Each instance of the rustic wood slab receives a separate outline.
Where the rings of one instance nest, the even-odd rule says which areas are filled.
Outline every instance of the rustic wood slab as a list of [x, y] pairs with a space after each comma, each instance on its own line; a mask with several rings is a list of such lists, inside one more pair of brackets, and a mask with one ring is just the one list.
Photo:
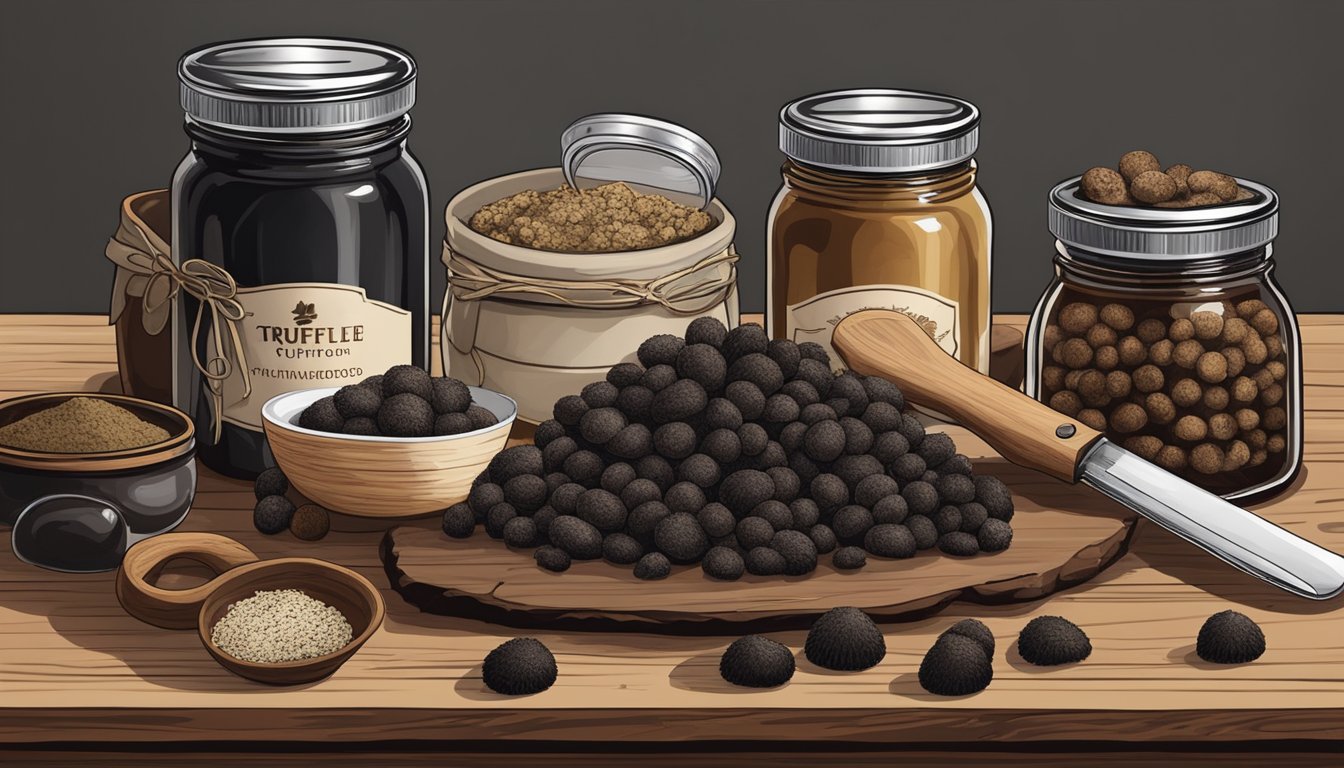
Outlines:
[[[813, 574], [794, 577], [747, 576], [730, 583], [707, 578], [698, 565], [675, 566], [669, 578], [650, 582], [634, 578], [631, 566], [618, 566], [602, 561], [577, 562], [561, 575], [535, 565], [531, 550], [514, 550], [480, 532], [462, 541], [423, 527], [397, 527], [387, 533], [381, 551], [391, 585], [412, 604], [426, 612], [473, 618], [511, 626], [686, 633], [762, 631], [806, 627], [821, 613], [838, 605], [857, 606], [883, 621], [932, 614], [959, 598], [984, 603], [1031, 600], [1093, 577], [1121, 554], [1137, 518], [1132, 512], [1084, 488], [1064, 484], [991, 457], [976, 462], [977, 472], [996, 475], [1016, 491], [1013, 543], [1007, 551], [968, 558], [950, 558], [933, 549], [906, 561], [870, 557], [867, 567], [855, 572], [836, 570], [826, 554]], [[973, 439], [964, 428], [945, 428], [958, 446]]]

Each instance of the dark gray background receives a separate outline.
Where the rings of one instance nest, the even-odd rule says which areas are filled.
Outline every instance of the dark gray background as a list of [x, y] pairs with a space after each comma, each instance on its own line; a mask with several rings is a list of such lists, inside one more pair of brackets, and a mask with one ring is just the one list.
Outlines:
[[598, 111], [634, 111], [684, 123], [712, 141], [724, 163], [719, 195], [738, 217], [743, 311], [763, 309], [765, 212], [779, 183], [775, 117], [781, 104], [803, 94], [842, 87], [891, 86], [948, 92], [976, 102], [982, 110], [981, 182], [994, 213], [994, 310], [1029, 311], [1050, 276], [1051, 239], [1045, 228], [1044, 196], [1052, 183], [1135, 148], [1149, 148], [1165, 161], [1217, 169], [1271, 184], [1283, 197], [1278, 276], [1298, 311], [1341, 311], [1341, 217], [1337, 132], [1344, 115], [1338, 94], [1344, 2], [993, 0], [881, 2], [874, 0], [488, 0], [228, 0], [25, 1], [4, 3], [0, 25], [0, 74], [5, 107], [0, 127], [7, 167], [0, 189], [0, 312], [99, 312], [106, 311], [112, 271], [101, 255], [124, 194], [168, 185], [173, 168], [187, 148], [177, 100], [175, 60], [190, 47], [233, 38], [282, 35], [354, 36], [393, 43], [412, 51], [421, 68], [411, 145], [430, 178], [435, 307], [444, 281], [437, 259], [443, 205], [454, 192], [476, 181], [516, 170], [557, 164], [559, 132], [575, 117]]

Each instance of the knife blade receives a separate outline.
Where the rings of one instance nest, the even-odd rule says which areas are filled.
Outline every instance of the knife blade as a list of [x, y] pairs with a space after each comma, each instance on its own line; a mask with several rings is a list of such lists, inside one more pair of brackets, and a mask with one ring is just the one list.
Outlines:
[[890, 310], [866, 310], [846, 316], [833, 330], [832, 343], [853, 371], [881, 376], [894, 382], [911, 401], [950, 416], [980, 436], [1010, 462], [1046, 473], [1065, 482], [1086, 484], [1239, 569], [1291, 593], [1313, 599], [1328, 599], [1344, 592], [1344, 558], [1201, 489], [1103, 438], [1100, 432], [978, 372], [945, 353], [909, 316]]

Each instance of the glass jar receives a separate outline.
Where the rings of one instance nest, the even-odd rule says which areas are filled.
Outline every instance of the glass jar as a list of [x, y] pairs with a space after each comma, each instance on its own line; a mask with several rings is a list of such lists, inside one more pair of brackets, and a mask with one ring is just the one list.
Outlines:
[[991, 213], [976, 183], [979, 112], [973, 104], [952, 97], [908, 91], [868, 89], [817, 94], [785, 105], [780, 116], [780, 149], [789, 157], [782, 168], [783, 184], [770, 209], [767, 239], [767, 328], [771, 337], [818, 342], [828, 349], [837, 370], [844, 364], [829, 344], [834, 326], [849, 313], [870, 308], [896, 309], [917, 319], [946, 352], [983, 373], [988, 373], [990, 336]]
[[1302, 396], [1300, 341], [1295, 315], [1274, 279], [1273, 240], [1277, 233], [1278, 199], [1272, 188], [1239, 179], [1249, 198], [1216, 206], [1186, 209], [1122, 207], [1093, 203], [1080, 194], [1076, 177], [1054, 187], [1049, 196], [1050, 229], [1057, 239], [1056, 275], [1034, 311], [1028, 333], [1028, 392], [1057, 410], [1104, 432], [1112, 441], [1214, 493], [1241, 501], [1266, 497], [1290, 483], [1300, 467], [1302, 447]]
[[428, 194], [423, 172], [406, 147], [415, 82], [415, 64], [405, 52], [365, 42], [317, 39], [274, 39], [228, 43], [188, 53], [178, 67], [191, 150], [176, 171], [172, 190], [174, 279], [180, 302], [173, 327], [174, 400], [196, 423], [199, 455], [208, 466], [230, 476], [251, 477], [273, 463], [263, 436], [261, 406], [270, 398], [292, 390], [353, 384], [398, 364], [429, 365], [428, 256]]

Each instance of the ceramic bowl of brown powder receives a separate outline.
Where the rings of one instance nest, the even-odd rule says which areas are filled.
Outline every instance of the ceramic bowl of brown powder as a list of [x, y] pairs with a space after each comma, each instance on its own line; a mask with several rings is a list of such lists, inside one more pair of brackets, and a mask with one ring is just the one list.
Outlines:
[[106, 500], [120, 507], [132, 532], [159, 532], [172, 527], [185, 516], [195, 491], [194, 428], [186, 414], [166, 405], [115, 394], [66, 392], [29, 395], [0, 402], [0, 522], [10, 523], [32, 501], [51, 494], [78, 494]]

